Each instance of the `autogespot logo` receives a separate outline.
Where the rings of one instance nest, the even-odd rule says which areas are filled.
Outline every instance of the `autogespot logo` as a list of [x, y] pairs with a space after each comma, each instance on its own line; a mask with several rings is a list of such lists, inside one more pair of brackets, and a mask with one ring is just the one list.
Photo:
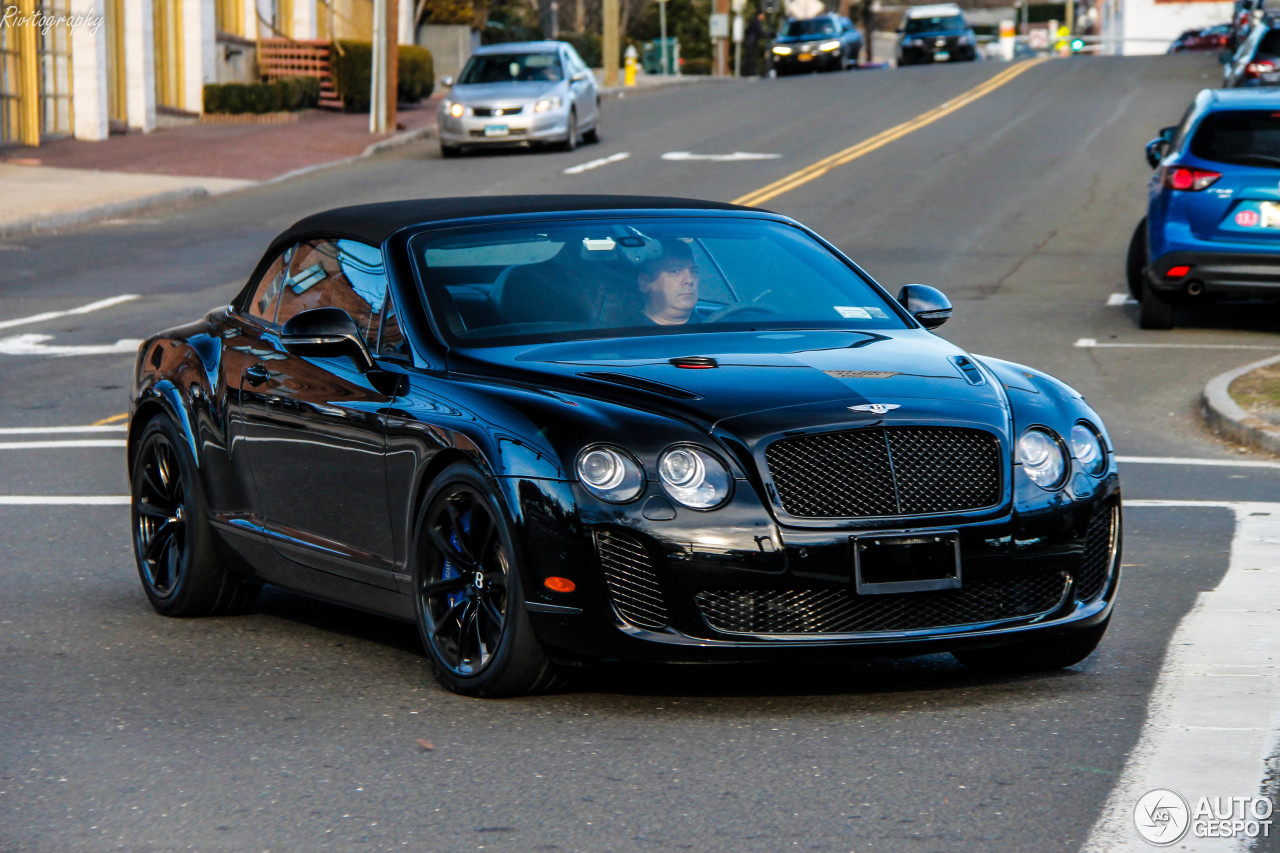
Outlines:
[[1134, 811], [1134, 822], [1137, 830], [1144, 840], [1153, 845], [1162, 846], [1170, 845], [1178, 841], [1185, 835], [1190, 824], [1190, 810], [1186, 801], [1176, 792], [1166, 789], [1155, 789], [1145, 794], [1137, 801]]

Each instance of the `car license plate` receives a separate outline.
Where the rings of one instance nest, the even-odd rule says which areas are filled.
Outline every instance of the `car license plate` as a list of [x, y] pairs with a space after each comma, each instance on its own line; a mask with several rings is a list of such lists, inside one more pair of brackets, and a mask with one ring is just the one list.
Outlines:
[[862, 595], [952, 589], [962, 586], [958, 531], [932, 531], [923, 533], [870, 534], [853, 537], [856, 591]]
[[508, 125], [500, 125], [492, 124], [486, 126], [484, 131], [485, 137], [504, 137], [509, 135], [509, 129]]
[[948, 61], [950, 57], [949, 51], [941, 50], [934, 53], [934, 61]]

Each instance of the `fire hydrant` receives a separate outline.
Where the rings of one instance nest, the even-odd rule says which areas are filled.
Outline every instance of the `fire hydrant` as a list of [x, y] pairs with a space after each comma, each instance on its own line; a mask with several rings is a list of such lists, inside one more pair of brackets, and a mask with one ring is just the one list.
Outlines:
[[634, 45], [629, 45], [624, 54], [625, 59], [624, 66], [624, 85], [630, 87], [635, 86], [636, 82], [637, 64], [638, 54]]

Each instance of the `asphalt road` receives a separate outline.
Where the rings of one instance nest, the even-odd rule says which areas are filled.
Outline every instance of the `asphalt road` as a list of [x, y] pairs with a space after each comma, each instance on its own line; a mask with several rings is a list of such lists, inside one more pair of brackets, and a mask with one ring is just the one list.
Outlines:
[[[1280, 468], [1233, 465], [1250, 458], [1207, 434], [1194, 411], [1199, 391], [1212, 375], [1280, 351], [1274, 310], [1197, 311], [1173, 332], [1139, 332], [1133, 306], [1108, 304], [1124, 291], [1123, 253], [1143, 206], [1147, 171], [1141, 147], [1219, 73], [1211, 58], [1060, 60], [1033, 67], [978, 100], [764, 204], [814, 226], [890, 288], [918, 281], [944, 288], [957, 307], [942, 335], [971, 350], [1043, 367], [1083, 391], [1106, 419], [1122, 459], [1122, 471], [1126, 500], [1216, 502], [1219, 506], [1132, 506], [1125, 513], [1125, 581], [1110, 634], [1083, 665], [1048, 677], [977, 677], [945, 656], [819, 668], [623, 669], [592, 675], [564, 694], [494, 703], [459, 698], [435, 686], [412, 627], [269, 590], [251, 616], [191, 621], [163, 619], [150, 611], [134, 574], [126, 506], [0, 504], [0, 850], [708, 850], [1077, 851], [1086, 842], [1142, 733], [1171, 636], [1200, 594], [1223, 579], [1235, 530], [1234, 502], [1278, 500]], [[122, 433], [49, 433], [49, 427], [82, 427], [124, 413], [131, 352], [54, 356], [39, 347], [107, 347], [195, 317], [236, 292], [271, 236], [304, 214], [333, 205], [402, 197], [535, 192], [641, 192], [732, 200], [955, 99], [1008, 67], [994, 63], [690, 86], [605, 102], [602, 143], [570, 153], [513, 152], [442, 161], [428, 144], [155, 217], [0, 245], [0, 348], [15, 335], [44, 335], [26, 356], [0, 353], [0, 494], [10, 496], [126, 494], [120, 447], [34, 446], [44, 440], [118, 440]], [[3, 325], [125, 294], [142, 297], [91, 312]], [[779, 156], [759, 159], [694, 159], [737, 152]]]

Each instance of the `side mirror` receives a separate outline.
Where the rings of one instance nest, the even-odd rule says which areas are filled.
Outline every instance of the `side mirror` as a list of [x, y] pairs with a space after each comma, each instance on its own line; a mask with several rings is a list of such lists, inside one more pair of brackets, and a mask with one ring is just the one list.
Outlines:
[[927, 329], [937, 328], [946, 322], [952, 316], [952, 306], [948, 298], [939, 289], [920, 284], [908, 284], [903, 286], [897, 298], [910, 314]]
[[371, 351], [360, 335], [353, 319], [346, 311], [335, 307], [326, 307], [302, 311], [287, 321], [281, 331], [281, 344], [286, 351], [299, 356], [321, 358], [350, 357], [362, 374], [376, 366]]
[[580, 82], [588, 78], [588, 72], [584, 71], [577, 71], [570, 77], [570, 81], [574, 83]]
[[1146, 159], [1151, 168], [1156, 168], [1164, 157], [1166, 152], [1168, 143], [1162, 138], [1159, 137], [1148, 142], [1145, 149]]
[[444, 75], [440, 81], [443, 87], [447, 88], [451, 88], [454, 84], [455, 81], [452, 75]]

